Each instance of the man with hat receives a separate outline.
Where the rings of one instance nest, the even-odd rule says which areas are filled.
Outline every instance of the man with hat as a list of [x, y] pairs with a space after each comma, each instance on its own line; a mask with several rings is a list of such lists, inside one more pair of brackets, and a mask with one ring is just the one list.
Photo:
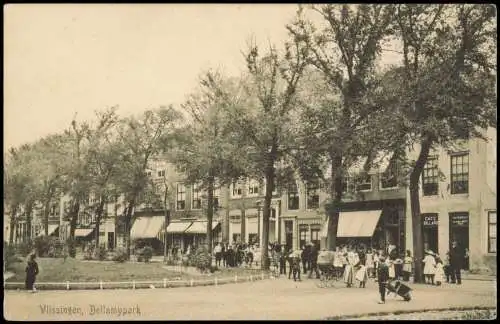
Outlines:
[[451, 283], [455, 283], [459, 285], [461, 284], [461, 271], [463, 264], [463, 260], [461, 251], [458, 247], [457, 241], [453, 241], [452, 244], [452, 248], [450, 249], [449, 256], [450, 265]]

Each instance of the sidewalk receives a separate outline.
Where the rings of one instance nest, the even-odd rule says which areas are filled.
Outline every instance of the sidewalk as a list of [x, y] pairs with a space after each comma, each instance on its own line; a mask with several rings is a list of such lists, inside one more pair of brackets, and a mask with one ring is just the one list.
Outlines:
[[421, 285], [411, 285], [414, 290], [412, 301], [406, 302], [399, 297], [389, 296], [385, 305], [378, 305], [378, 289], [376, 283], [369, 281], [366, 288], [347, 288], [341, 283], [332, 288], [317, 288], [315, 279], [298, 282], [286, 279], [282, 275], [281, 279], [241, 283], [237, 285], [206, 286], [193, 288], [130, 290], [112, 291], [108, 290], [86, 291], [41, 291], [37, 294], [28, 294], [23, 291], [5, 291], [4, 296], [4, 317], [13, 320], [68, 320], [75, 319], [110, 320], [110, 315], [102, 314], [78, 316], [46, 314], [41, 313], [39, 307], [40, 303], [48, 303], [56, 305], [72, 305], [86, 311], [90, 300], [95, 304], [103, 304], [108, 306], [119, 305], [126, 307], [139, 306], [141, 310], [140, 316], [134, 314], [120, 317], [121, 319], [176, 320], [312, 320], [336, 318], [345, 318], [370, 314], [383, 314], [399, 312], [419, 312], [423, 310], [478, 307], [495, 308], [497, 300], [496, 284], [485, 281], [464, 281], [462, 285], [445, 285], [440, 287]]

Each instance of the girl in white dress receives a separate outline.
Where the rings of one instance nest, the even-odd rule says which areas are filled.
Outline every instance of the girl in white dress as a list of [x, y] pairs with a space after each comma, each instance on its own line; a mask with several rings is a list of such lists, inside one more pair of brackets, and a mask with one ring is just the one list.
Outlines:
[[436, 262], [434, 257], [434, 253], [431, 251], [426, 251], [426, 255], [424, 259], [423, 258], [424, 268], [424, 275], [426, 283], [434, 285], [434, 278]]
[[436, 265], [435, 269], [434, 280], [437, 286], [440, 286], [444, 281], [445, 275], [444, 270], [444, 266], [442, 260], [439, 258], [437, 258]]

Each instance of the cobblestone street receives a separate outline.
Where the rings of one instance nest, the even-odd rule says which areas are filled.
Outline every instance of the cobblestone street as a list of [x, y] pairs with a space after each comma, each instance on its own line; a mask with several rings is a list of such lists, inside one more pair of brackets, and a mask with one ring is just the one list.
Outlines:
[[[188, 288], [134, 290], [54, 291], [43, 291], [33, 294], [23, 291], [5, 291], [4, 314], [5, 318], [11, 320], [38, 320], [105, 319], [200, 320], [261, 319], [280, 320], [293, 319], [297, 320], [320, 319], [338, 316], [349, 316], [365, 314], [400, 311], [441, 309], [449, 307], [495, 307], [497, 299], [496, 292], [496, 281], [464, 281], [461, 286], [447, 285], [440, 287], [413, 285], [413, 301], [405, 302], [399, 297], [389, 296], [385, 305], [378, 305], [378, 290], [375, 282], [370, 281], [365, 289], [355, 288], [346, 288], [340, 282], [334, 288], [317, 288], [314, 280], [307, 280], [296, 282], [282, 278], [277, 280], [265, 280], [259, 282]], [[97, 313], [92, 314], [91, 305], [97, 306], [130, 308], [138, 306], [139, 312], [124, 315]], [[60, 314], [62, 307], [73, 307], [75, 314]]]

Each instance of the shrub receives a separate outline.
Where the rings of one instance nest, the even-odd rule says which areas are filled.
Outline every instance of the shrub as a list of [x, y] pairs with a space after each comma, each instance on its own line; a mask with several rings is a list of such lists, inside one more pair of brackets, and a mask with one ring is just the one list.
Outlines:
[[14, 246], [13, 247], [15, 251], [15, 253], [23, 257], [25, 257], [32, 253], [33, 251], [33, 244], [32, 244], [28, 242], [22, 242], [24, 243], [20, 243]]
[[16, 255], [16, 249], [14, 245], [4, 244], [4, 264], [5, 270], [10, 270], [15, 263], [22, 262], [23, 260], [17, 256]]
[[115, 254], [112, 259], [113, 261], [122, 263], [128, 260], [128, 257], [127, 250], [122, 248], [123, 249], [117, 249], [115, 253]]
[[106, 259], [107, 253], [107, 252], [104, 247], [101, 247], [94, 250], [93, 258], [98, 260], [103, 261]]
[[49, 236], [42, 235], [44, 236], [35, 237], [34, 242], [34, 247], [36, 252], [38, 256], [42, 257], [46, 256], [55, 257], [62, 254], [62, 250], [63, 246], [58, 238]]
[[202, 272], [209, 270], [211, 271], [211, 267], [210, 269], [212, 257], [208, 251], [205, 247], [199, 247], [198, 249], [189, 255], [189, 263], [190, 265], [195, 267]]
[[151, 260], [153, 254], [153, 250], [152, 247], [148, 246], [145, 246], [137, 251], [136, 254], [137, 260], [138, 262], [142, 262], [142, 261], [147, 263], [148, 262]]

